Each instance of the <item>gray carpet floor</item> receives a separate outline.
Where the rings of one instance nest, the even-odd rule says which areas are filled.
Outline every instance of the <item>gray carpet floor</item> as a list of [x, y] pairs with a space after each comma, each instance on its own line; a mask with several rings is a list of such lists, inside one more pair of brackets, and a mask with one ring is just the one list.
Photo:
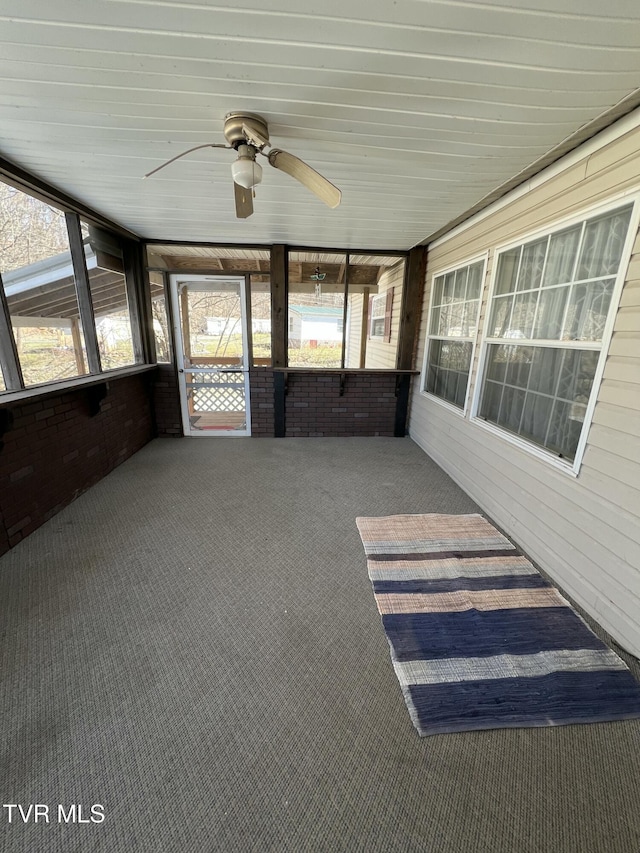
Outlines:
[[[145, 853], [227, 851], [306, 851], [480, 853], [632, 853], [640, 849], [640, 721], [536, 729], [502, 730], [418, 738], [405, 708], [371, 590], [354, 517], [412, 512], [473, 513], [475, 504], [409, 439], [211, 439], [156, 440], [0, 560], [2, 615], [2, 803], [48, 804], [50, 823], [0, 814], [0, 851]], [[58, 824], [57, 805], [82, 804], [84, 824]], [[90, 807], [101, 803], [105, 821], [91, 823]]]

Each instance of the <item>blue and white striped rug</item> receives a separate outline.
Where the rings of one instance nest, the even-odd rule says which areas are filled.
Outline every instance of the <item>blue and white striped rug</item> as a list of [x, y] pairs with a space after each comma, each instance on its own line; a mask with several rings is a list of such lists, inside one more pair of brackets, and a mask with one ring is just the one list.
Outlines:
[[517, 549], [480, 515], [448, 515], [428, 514], [356, 519], [368, 561], [368, 571], [391, 650], [392, 661], [412, 719], [420, 735], [493, 728], [545, 726], [640, 718], [640, 687], [622, 660], [593, 633], [583, 620]]

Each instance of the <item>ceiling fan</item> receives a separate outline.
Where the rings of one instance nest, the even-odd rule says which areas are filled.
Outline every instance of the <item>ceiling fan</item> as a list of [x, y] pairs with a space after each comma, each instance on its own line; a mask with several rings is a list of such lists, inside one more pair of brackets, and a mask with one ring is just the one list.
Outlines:
[[[234, 184], [236, 216], [242, 219], [247, 218], [253, 214], [253, 188], [262, 181], [262, 168], [256, 160], [256, 155], [260, 154], [267, 158], [270, 165], [286, 173], [301, 183], [329, 207], [334, 208], [340, 204], [341, 191], [327, 179], [298, 157], [280, 149], [271, 147], [267, 122], [264, 118], [256, 114], [245, 112], [233, 112], [225, 115], [224, 134], [228, 144], [209, 143], [193, 147], [172, 158], [145, 175], [147, 178], [184, 156], [196, 150], [209, 147], [231, 149], [235, 150], [238, 156], [231, 166]], [[265, 154], [264, 148], [272, 148]]]

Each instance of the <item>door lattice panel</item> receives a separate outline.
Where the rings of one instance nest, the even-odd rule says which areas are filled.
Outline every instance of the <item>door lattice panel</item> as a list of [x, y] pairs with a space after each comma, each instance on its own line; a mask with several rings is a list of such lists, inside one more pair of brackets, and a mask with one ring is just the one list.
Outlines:
[[190, 410], [193, 414], [211, 412], [245, 412], [245, 382], [243, 373], [217, 372], [215, 373], [191, 374], [187, 383], [187, 392], [190, 405]]

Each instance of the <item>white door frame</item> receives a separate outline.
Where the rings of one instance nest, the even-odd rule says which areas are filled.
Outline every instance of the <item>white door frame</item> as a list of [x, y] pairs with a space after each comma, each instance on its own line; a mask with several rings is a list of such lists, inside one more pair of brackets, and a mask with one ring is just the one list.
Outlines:
[[[248, 334], [246, 298], [246, 282], [244, 276], [230, 275], [212, 275], [182, 274], [170, 274], [170, 289], [173, 312], [173, 323], [182, 417], [184, 435], [196, 437], [242, 437], [251, 435]], [[211, 284], [211, 290], [215, 289], [216, 284], [229, 283], [238, 285], [241, 307], [241, 321], [243, 341], [242, 366], [237, 368], [211, 367], [196, 367], [185, 364], [185, 350], [181, 319], [179, 292], [181, 284], [195, 283]], [[246, 426], [245, 430], [199, 430], [192, 427], [189, 415], [187, 385], [188, 374], [204, 374], [213, 372], [226, 373], [243, 373], [245, 397]]]

